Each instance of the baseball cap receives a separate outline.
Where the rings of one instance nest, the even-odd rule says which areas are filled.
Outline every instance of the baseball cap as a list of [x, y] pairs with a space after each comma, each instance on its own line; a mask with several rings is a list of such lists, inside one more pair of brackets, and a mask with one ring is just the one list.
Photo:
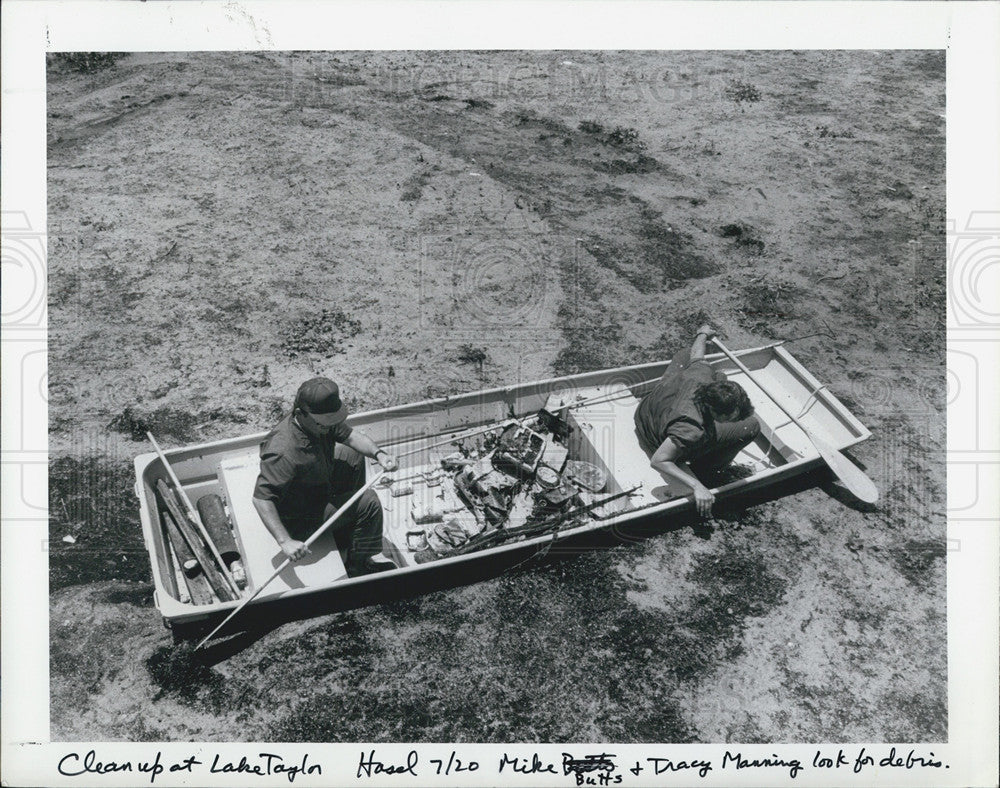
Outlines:
[[317, 377], [306, 381], [299, 387], [295, 401], [295, 406], [303, 409], [317, 422], [324, 425], [335, 425], [345, 421], [349, 414], [340, 397], [338, 385], [333, 381], [325, 377]]

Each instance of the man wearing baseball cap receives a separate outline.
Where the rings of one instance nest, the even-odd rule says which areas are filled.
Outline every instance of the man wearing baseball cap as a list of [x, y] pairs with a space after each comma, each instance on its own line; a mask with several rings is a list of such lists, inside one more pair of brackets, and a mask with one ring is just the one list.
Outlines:
[[[303, 541], [365, 484], [366, 469], [363, 457], [374, 459], [388, 472], [396, 469], [396, 460], [366, 436], [346, 425], [347, 411], [341, 399], [338, 385], [328, 378], [318, 377], [305, 381], [298, 390], [292, 410], [266, 437], [261, 448], [260, 470], [253, 496], [255, 508], [286, 556], [299, 561], [308, 551]], [[394, 568], [394, 564], [380, 556], [382, 548], [382, 507], [376, 493], [370, 488], [364, 492], [333, 528], [338, 535], [350, 534], [346, 563], [349, 576], [357, 576]]]

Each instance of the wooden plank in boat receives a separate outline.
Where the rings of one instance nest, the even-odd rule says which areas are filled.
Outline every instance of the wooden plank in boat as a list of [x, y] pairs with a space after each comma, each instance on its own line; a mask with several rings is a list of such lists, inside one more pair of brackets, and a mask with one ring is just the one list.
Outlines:
[[[225, 489], [234, 525], [238, 529], [245, 552], [244, 560], [251, 589], [265, 581], [283, 561], [285, 556], [257, 513], [252, 501], [253, 491], [259, 471], [259, 457], [256, 450], [245, 455], [227, 458], [219, 464], [219, 477]], [[327, 532], [311, 545], [309, 554], [283, 571], [263, 592], [260, 599], [277, 597], [290, 590], [327, 585], [348, 576], [333, 533]]]
[[[642, 483], [640, 494], [631, 498], [631, 504], [638, 505], [663, 501], [690, 494], [692, 489], [678, 480], [668, 481], [650, 466], [649, 457], [640, 446], [635, 431], [633, 416], [639, 401], [627, 391], [626, 385], [619, 383], [610, 387], [579, 390], [577, 394], [581, 400], [621, 394], [622, 398], [581, 406], [569, 411], [569, 418], [577, 423], [582, 445], [575, 447], [570, 456], [601, 465], [609, 472], [609, 493]], [[622, 507], [626, 508], [628, 504], [623, 502]]]

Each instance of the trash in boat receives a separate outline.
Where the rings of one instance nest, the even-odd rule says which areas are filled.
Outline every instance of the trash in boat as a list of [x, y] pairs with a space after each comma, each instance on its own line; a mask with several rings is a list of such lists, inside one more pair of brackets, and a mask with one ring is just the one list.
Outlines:
[[[581, 530], [597, 530], [648, 517], [663, 517], [691, 506], [687, 488], [667, 480], [652, 467], [634, 432], [633, 416], [640, 399], [622, 380], [659, 379], [666, 365], [652, 364], [640, 367], [593, 372], [554, 381], [539, 381], [420, 404], [431, 416], [427, 433], [386, 443], [396, 457], [416, 455], [376, 488], [385, 511], [383, 548], [402, 571], [440, 560], [440, 575], [461, 572], [461, 558], [474, 553], [489, 561], [496, 547], [511, 551], [540, 549]], [[338, 601], [368, 603], [355, 583], [340, 583], [348, 576], [336, 537], [315, 546], [310, 559], [279, 575], [263, 595], [255, 596], [283, 556], [251, 500], [260, 464], [259, 434], [171, 450], [168, 461], [153, 453], [136, 460], [141, 527], [152, 565], [156, 604], [168, 623], [187, 635], [221, 612], [238, 608], [242, 597], [269, 604], [279, 598], [298, 605], [298, 597], [333, 590]], [[751, 486], [776, 483], [823, 464], [809, 435], [777, 413], [768, 392], [756, 386], [748, 391], [766, 430], [736, 458], [748, 468], [725, 492], [734, 495]], [[871, 435], [828, 390], [818, 399], [806, 370], [782, 347], [761, 347], [742, 354], [755, 374], [779, 392], [779, 401], [809, 407], [809, 417], [838, 450], [848, 449]], [[232, 588], [224, 574], [229, 559], [209, 555], [183, 500], [176, 500], [181, 490], [194, 496], [219, 495], [245, 570], [246, 590], [231, 563]], [[395, 420], [412, 425], [413, 406], [401, 406], [382, 413], [358, 414], [358, 426], [384, 437], [395, 435]], [[711, 362], [723, 374], [738, 375], [726, 359]], [[193, 554], [188, 539], [196, 545], [209, 574]], [[513, 418], [495, 420], [498, 414], [513, 414]], [[393, 491], [411, 496], [393, 498]]]
[[603, 490], [607, 482], [607, 473], [594, 464], [577, 460], [569, 460], [563, 474], [591, 492], [597, 493]]
[[406, 534], [407, 550], [415, 553], [429, 549], [426, 533], [422, 530], [417, 531], [408, 531]]
[[444, 519], [445, 525], [456, 526], [464, 532], [468, 539], [482, 532], [484, 528], [484, 524], [479, 522], [470, 512], [467, 511], [448, 513]]
[[444, 520], [445, 510], [444, 502], [436, 498], [429, 501], [415, 500], [411, 509], [411, 516], [415, 523], [421, 525], [438, 522]]
[[473, 463], [474, 461], [459, 452], [455, 452], [441, 459], [442, 467], [447, 470], [457, 470]]
[[539, 467], [536, 473], [536, 481], [543, 487], [547, 489], [552, 489], [558, 485], [560, 480], [560, 474], [553, 469], [543, 465]]
[[493, 459], [493, 466], [524, 479], [530, 478], [534, 473], [545, 448], [545, 441], [543, 437], [527, 427], [512, 425], [504, 430], [499, 439]]

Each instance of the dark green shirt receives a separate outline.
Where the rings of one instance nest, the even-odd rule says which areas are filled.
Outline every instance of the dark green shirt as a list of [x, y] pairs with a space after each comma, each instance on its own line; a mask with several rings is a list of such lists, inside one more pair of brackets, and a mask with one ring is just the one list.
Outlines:
[[282, 515], [310, 514], [330, 501], [339, 488], [333, 476], [334, 447], [337, 442], [344, 443], [350, 436], [353, 430], [343, 422], [321, 437], [311, 436], [289, 414], [266, 437], [261, 447], [260, 471], [254, 491], [254, 498], [273, 501]]
[[637, 435], [644, 450], [651, 455], [669, 437], [680, 449], [679, 460], [689, 460], [701, 453], [713, 439], [693, 398], [696, 389], [703, 384], [726, 379], [723, 374], [715, 372], [706, 361], [689, 362], [685, 355], [677, 354], [664, 376], [640, 403], [634, 415]]

